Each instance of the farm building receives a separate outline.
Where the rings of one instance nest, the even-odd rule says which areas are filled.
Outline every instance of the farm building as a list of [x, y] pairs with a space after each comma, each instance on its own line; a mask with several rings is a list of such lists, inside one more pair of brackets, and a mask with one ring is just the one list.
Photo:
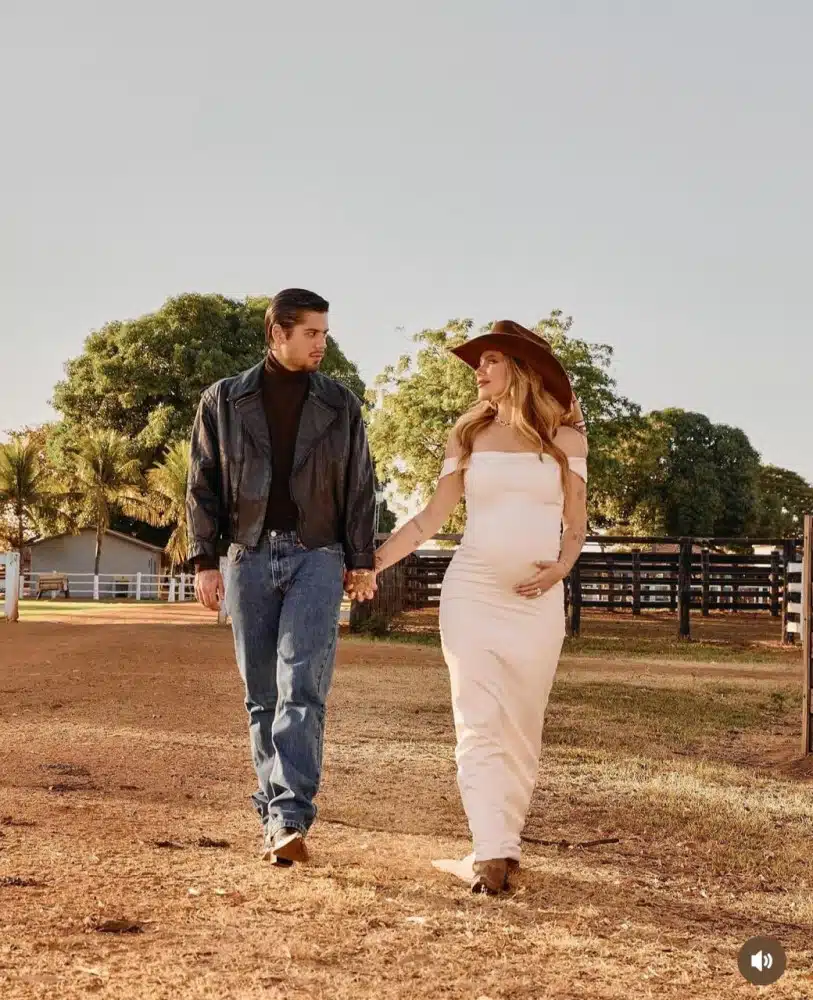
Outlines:
[[[30, 545], [30, 572], [34, 574], [56, 572], [67, 574], [92, 574], [94, 570], [95, 550], [95, 529], [87, 528], [76, 534], [67, 534], [45, 538]], [[105, 534], [101, 556], [100, 573], [131, 576], [140, 573], [153, 576], [160, 572], [164, 553], [161, 548], [109, 529]]]

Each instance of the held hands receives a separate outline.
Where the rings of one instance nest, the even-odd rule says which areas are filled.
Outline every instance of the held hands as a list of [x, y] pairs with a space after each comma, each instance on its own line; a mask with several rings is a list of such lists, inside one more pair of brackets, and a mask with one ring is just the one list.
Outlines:
[[516, 585], [513, 590], [520, 596], [530, 599], [540, 597], [557, 583], [562, 581], [567, 574], [566, 566], [561, 562], [537, 562], [533, 564], [538, 568], [537, 572], [532, 576]]
[[218, 611], [225, 592], [224, 582], [219, 569], [209, 569], [196, 572], [195, 580], [195, 598], [208, 609], [212, 611]]
[[344, 588], [347, 595], [352, 601], [359, 601], [372, 600], [377, 590], [375, 570], [360, 570], [346, 570], [344, 577]]

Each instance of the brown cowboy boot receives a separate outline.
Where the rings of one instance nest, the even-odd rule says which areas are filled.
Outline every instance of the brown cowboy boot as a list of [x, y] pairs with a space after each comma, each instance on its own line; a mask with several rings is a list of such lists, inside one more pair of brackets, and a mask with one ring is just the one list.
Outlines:
[[507, 866], [504, 889], [509, 890], [511, 887], [509, 881], [512, 875], [516, 874], [520, 867], [520, 861], [517, 859], [509, 858], [505, 860]]
[[473, 893], [484, 893], [490, 895], [497, 895], [506, 888], [508, 867], [506, 859], [492, 859], [474, 863], [474, 877], [471, 883], [471, 889]]

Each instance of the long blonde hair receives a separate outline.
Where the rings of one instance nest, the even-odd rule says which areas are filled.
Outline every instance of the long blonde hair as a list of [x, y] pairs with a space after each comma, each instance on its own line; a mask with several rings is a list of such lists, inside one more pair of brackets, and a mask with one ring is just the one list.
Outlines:
[[461, 448], [457, 466], [464, 471], [468, 466], [476, 437], [495, 420], [498, 403], [505, 401], [511, 405], [511, 427], [539, 452], [540, 456], [550, 454], [559, 464], [563, 490], [566, 497], [569, 491], [569, 467], [567, 454], [553, 441], [559, 426], [575, 423], [574, 406], [567, 410], [544, 388], [542, 376], [525, 365], [521, 360], [505, 355], [508, 380], [506, 388], [500, 396], [492, 400], [479, 401], [459, 419], [455, 429]]

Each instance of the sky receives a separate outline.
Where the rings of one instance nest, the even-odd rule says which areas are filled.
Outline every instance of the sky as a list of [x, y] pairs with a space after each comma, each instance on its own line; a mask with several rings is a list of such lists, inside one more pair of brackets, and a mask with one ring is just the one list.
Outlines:
[[745, 429], [764, 459], [813, 477], [808, 431], [813, 416], [810, 253], [813, 161], [813, 6], [806, 0], [683, 0], [456, 1], [394, 5], [375, 3], [142, 2], [135, 4], [6, 0], [0, 30], [0, 102], [3, 144], [0, 166], [0, 431], [49, 419], [52, 387], [92, 329], [158, 309], [168, 296], [190, 291], [259, 296], [295, 284], [327, 296], [335, 338], [368, 381], [412, 346], [409, 334], [456, 317], [533, 323], [556, 308], [574, 317], [573, 335], [614, 346], [618, 388], [648, 410], [675, 405]]

